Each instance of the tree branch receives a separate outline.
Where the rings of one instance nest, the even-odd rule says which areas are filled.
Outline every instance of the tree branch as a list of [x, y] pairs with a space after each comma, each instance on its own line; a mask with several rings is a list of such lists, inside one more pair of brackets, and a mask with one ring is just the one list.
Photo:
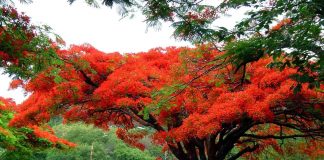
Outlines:
[[295, 135], [281, 136], [269, 135], [265, 135], [261, 136], [261, 135], [248, 134], [244, 134], [243, 137], [247, 137], [259, 139], [282, 139], [295, 138], [308, 137], [317, 136], [324, 137], [324, 135], [316, 134], [305, 134]]
[[71, 61], [68, 60], [63, 58], [60, 58], [60, 60], [64, 61], [66, 63], [73, 65], [73, 66], [75, 69], [75, 70], [80, 72], [85, 79], [85, 82], [88, 84], [97, 88], [99, 87], [99, 85], [93, 82], [90, 77], [88, 77], [86, 73], [80, 68], [81, 67]]
[[138, 115], [138, 111], [134, 110], [130, 108], [129, 107], [128, 111], [131, 117], [133, 118], [140, 123], [145, 126], [150, 126], [157, 130], [158, 131], [164, 131], [164, 128], [158, 124], [156, 119], [155, 119], [150, 113], [148, 118], [147, 120], [143, 118], [144, 117]]
[[77, 69], [75, 70], [78, 70], [82, 75], [85, 79], [85, 82], [88, 84], [97, 88], [99, 87], [99, 85], [93, 82], [90, 77], [88, 77], [84, 71], [80, 69], [75, 68]]
[[259, 146], [257, 143], [256, 145], [252, 146], [254, 147], [250, 147], [250, 146], [245, 148], [233, 156], [228, 159], [229, 160], [234, 160], [238, 158], [244, 154], [248, 152], [252, 152], [256, 150]]

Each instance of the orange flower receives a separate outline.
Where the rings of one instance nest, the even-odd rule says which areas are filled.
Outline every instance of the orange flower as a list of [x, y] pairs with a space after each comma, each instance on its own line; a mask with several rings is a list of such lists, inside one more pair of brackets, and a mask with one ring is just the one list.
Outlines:
[[271, 31], [276, 31], [280, 29], [281, 27], [292, 23], [292, 20], [289, 18], [284, 18], [284, 19], [279, 22], [279, 23], [272, 27]]
[[23, 81], [19, 79], [14, 79], [16, 80], [12, 80], [9, 87], [10, 89], [14, 89], [18, 88], [18, 87], [23, 85]]

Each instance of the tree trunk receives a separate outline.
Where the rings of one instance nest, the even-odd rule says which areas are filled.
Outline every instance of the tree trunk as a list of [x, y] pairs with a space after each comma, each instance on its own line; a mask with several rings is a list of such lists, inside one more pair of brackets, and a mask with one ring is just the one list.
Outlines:
[[224, 160], [234, 147], [235, 145], [242, 135], [254, 125], [250, 119], [246, 119], [238, 124], [234, 125], [234, 124], [226, 126], [219, 132], [204, 139], [192, 138], [185, 142], [178, 142], [176, 147], [170, 148], [173, 154], [180, 160]]
[[90, 160], [93, 160], [93, 151], [94, 147], [92, 142], [90, 153]]

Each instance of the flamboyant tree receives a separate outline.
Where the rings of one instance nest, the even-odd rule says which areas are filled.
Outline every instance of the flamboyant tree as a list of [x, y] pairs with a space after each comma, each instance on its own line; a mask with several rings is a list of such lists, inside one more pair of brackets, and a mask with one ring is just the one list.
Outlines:
[[[164, 1], [148, 0], [141, 9], [151, 24], [155, 24], [160, 20], [171, 21], [176, 28], [175, 35], [179, 38], [199, 43], [208, 42], [214, 46], [202, 46], [194, 49], [182, 48], [153, 49], [146, 53], [120, 55], [116, 53], [107, 54], [99, 51], [88, 45], [74, 46], [67, 50], [60, 50], [43, 34], [34, 34], [34, 28], [24, 16], [19, 15], [12, 8], [2, 9], [1, 20], [1, 67], [20, 78], [33, 78], [26, 81], [14, 80], [11, 87], [22, 86], [32, 94], [25, 102], [17, 107], [17, 113], [10, 122], [10, 127], [28, 128], [34, 136], [46, 139], [54, 144], [74, 145], [56, 137], [46, 123], [55, 115], [63, 115], [66, 122], [75, 121], [83, 121], [107, 129], [111, 124], [119, 126], [116, 134], [127, 143], [144, 150], [144, 146], [139, 141], [146, 132], [129, 132], [130, 129], [140, 125], [156, 129], [153, 141], [164, 146], [180, 159], [235, 159], [242, 156], [252, 156], [248, 152], [260, 153], [270, 147], [281, 153], [281, 149], [277, 139], [306, 138], [307, 142], [302, 148], [309, 148], [304, 151], [314, 157], [321, 156], [320, 150], [323, 146], [323, 94], [321, 62], [322, 42], [321, 30], [323, 18], [321, 0], [308, 1], [298, 0], [285, 4], [283, 0], [273, 1], [252, 1], [248, 0], [232, 1], [225, 1], [216, 7], [204, 4], [199, 1]], [[209, 28], [219, 13], [224, 13], [228, 9], [242, 6], [252, 6], [257, 9], [249, 12], [250, 18], [244, 20], [236, 26], [235, 30], [229, 32], [226, 28], [214, 29]], [[115, 2], [129, 6], [133, 5], [135, 1], [105, 1], [105, 5], [111, 5]], [[217, 48], [217, 42], [225, 42], [226, 51], [220, 52]], [[278, 16], [285, 16], [278, 24], [271, 25]], [[280, 70], [266, 66], [279, 66]], [[292, 74], [297, 82], [290, 79]], [[91, 4], [96, 1], [86, 1]]]
[[[28, 127], [38, 132], [37, 126], [44, 126], [54, 115], [63, 115], [65, 122], [82, 121], [107, 129], [111, 124], [119, 127], [116, 134], [127, 143], [136, 147], [145, 149], [139, 140], [144, 136], [146, 132], [127, 132], [137, 126], [144, 126], [154, 128], [156, 132], [151, 139], [156, 143], [162, 145], [169, 150], [179, 159], [235, 159], [242, 156], [253, 156], [248, 152], [261, 153], [270, 146], [278, 152], [282, 152], [277, 140], [282, 140], [292, 138], [307, 138], [307, 142], [304, 147], [312, 148], [312, 157], [321, 156], [320, 148], [323, 147], [323, 93], [308, 88], [306, 84], [302, 85], [300, 92], [294, 94], [292, 89], [297, 82], [289, 78], [291, 74], [299, 74], [296, 68], [285, 69], [281, 71], [265, 67], [273, 60], [266, 57], [238, 69], [234, 65], [223, 58], [225, 53], [204, 45], [196, 48], [158, 48], [145, 52], [134, 54], [105, 53], [97, 50], [90, 45], [74, 46], [67, 50], [56, 50], [64, 65], [50, 67], [22, 86], [33, 94], [18, 107], [18, 112], [11, 121], [10, 125], [16, 127]], [[48, 137], [50, 141], [55, 142], [55, 137]], [[42, 131], [46, 132], [49, 128], [42, 127]]]

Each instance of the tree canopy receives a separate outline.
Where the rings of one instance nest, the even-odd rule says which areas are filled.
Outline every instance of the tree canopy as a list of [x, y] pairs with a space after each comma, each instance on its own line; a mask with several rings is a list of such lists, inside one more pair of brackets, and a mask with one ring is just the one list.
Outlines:
[[[61, 79], [57, 79], [48, 73], [53, 71], [51, 67], [39, 74], [33, 79], [24, 85], [25, 89], [33, 94], [18, 107], [18, 112], [9, 124], [16, 127], [29, 126], [41, 126], [49, 121], [52, 116], [63, 115], [65, 122], [82, 121], [107, 129], [111, 124], [118, 126], [117, 135], [127, 143], [142, 149], [144, 146], [138, 141], [146, 134], [141, 132], [128, 132], [128, 130], [138, 125], [150, 127], [157, 131], [152, 140], [172, 151], [178, 159], [212, 159], [237, 158], [248, 152], [260, 153], [266, 148], [270, 146], [280, 152], [280, 144], [275, 140], [303, 137], [312, 137], [314, 151], [324, 144], [315, 139], [323, 139], [323, 93], [308, 88], [306, 83], [302, 85], [300, 92], [294, 94], [291, 89], [297, 82], [289, 78], [291, 74], [298, 73], [297, 69], [288, 68], [281, 70], [266, 67], [272, 60], [266, 57], [252, 63], [237, 71], [234, 64], [228, 63], [222, 58], [226, 53], [216, 50], [205, 45], [194, 48], [157, 48], [146, 52], [134, 54], [105, 53], [97, 50], [89, 45], [73, 46], [67, 50], [57, 50], [58, 55], [65, 64], [55, 69]], [[236, 154], [229, 155], [230, 151], [235, 147], [240, 149]]]

